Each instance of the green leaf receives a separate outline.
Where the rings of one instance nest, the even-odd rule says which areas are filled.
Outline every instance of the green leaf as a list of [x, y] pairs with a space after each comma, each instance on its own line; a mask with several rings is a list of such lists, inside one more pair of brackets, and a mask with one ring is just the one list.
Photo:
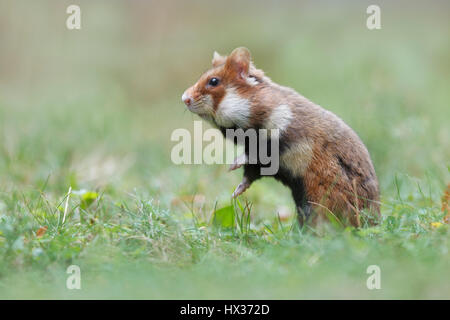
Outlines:
[[87, 209], [98, 197], [99, 196], [98, 193], [91, 191], [82, 190], [78, 191], [73, 191], [72, 193], [80, 196], [81, 201], [80, 206], [83, 209]]
[[234, 224], [234, 210], [232, 205], [231, 205], [224, 207], [214, 212], [214, 215], [213, 224], [215, 227], [224, 228], [233, 228]]

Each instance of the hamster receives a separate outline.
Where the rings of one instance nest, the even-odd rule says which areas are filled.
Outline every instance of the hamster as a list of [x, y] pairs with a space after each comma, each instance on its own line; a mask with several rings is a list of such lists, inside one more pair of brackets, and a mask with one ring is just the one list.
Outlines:
[[[343, 223], [359, 227], [366, 223], [375, 225], [380, 217], [378, 180], [368, 150], [355, 132], [336, 115], [309, 100], [290, 88], [276, 84], [252, 63], [249, 50], [243, 47], [234, 49], [229, 56], [222, 56], [214, 51], [211, 69], [205, 72], [195, 84], [183, 93], [182, 98], [188, 109], [213, 125], [224, 133], [226, 129], [279, 129], [279, 171], [272, 176], [291, 189], [297, 211], [299, 224], [303, 225], [308, 221], [318, 222], [324, 220], [326, 215], [332, 214]], [[233, 197], [241, 195], [253, 182], [262, 177], [260, 172], [261, 164], [248, 162], [248, 145], [244, 154], [236, 159], [229, 169], [234, 170], [243, 166], [243, 179], [234, 192]]]

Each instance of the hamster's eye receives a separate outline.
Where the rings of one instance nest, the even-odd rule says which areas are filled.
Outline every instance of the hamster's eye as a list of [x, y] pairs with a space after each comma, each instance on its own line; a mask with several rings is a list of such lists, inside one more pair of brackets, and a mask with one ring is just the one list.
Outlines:
[[213, 77], [215, 78], [211, 78], [208, 83], [209, 85], [214, 87], [218, 85], [220, 81], [218, 80], [220, 79]]

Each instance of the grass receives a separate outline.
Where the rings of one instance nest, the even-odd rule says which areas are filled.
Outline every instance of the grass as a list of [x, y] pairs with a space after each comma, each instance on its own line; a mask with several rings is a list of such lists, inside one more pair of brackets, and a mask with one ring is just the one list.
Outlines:
[[[325, 236], [319, 237], [311, 230], [299, 230], [294, 221], [273, 221], [266, 223], [253, 223], [248, 220], [248, 210], [236, 203], [227, 208], [236, 209], [235, 225], [225, 228], [197, 217], [174, 215], [153, 201], [149, 195], [139, 193], [113, 197], [103, 194], [88, 206], [82, 195], [73, 195], [66, 222], [62, 223], [64, 196], [52, 203], [46, 198], [45, 193], [36, 192], [23, 199], [24, 194], [14, 193], [9, 200], [5, 199], [1, 224], [2, 239], [1, 254], [3, 258], [1, 273], [2, 298], [207, 298], [318, 298], [322, 297], [345, 298], [441, 298], [449, 294], [445, 274], [449, 264], [447, 225], [433, 227], [430, 223], [443, 220], [441, 210], [428, 201], [420, 199], [385, 204], [384, 219], [380, 226], [358, 230], [351, 228], [330, 228]], [[81, 291], [70, 291], [65, 288], [65, 269], [72, 264], [79, 265], [83, 274]], [[370, 292], [365, 286], [367, 267], [373, 264], [379, 265], [382, 271], [382, 291]], [[49, 228], [40, 237], [35, 234], [43, 224]]]
[[[254, 9], [249, 1], [236, 16], [233, 4], [226, 8], [209, 9], [204, 6], [175, 10], [171, 6], [135, 3], [125, 10], [121, 5], [81, 2], [84, 20], [81, 33], [64, 30], [65, 3], [26, 4], [19, 1], [0, 4], [0, 36], [5, 44], [0, 53], [0, 196], [0, 298], [237, 298], [394, 298], [449, 298], [449, 226], [444, 223], [441, 198], [450, 179], [449, 84], [450, 30], [444, 9], [409, 7], [408, 11], [385, 4], [382, 9], [383, 29], [372, 32], [364, 28], [364, 4], [351, 4], [326, 10], [320, 5], [275, 5]], [[177, 128], [191, 128], [196, 117], [184, 111], [179, 95], [207, 68], [214, 49], [224, 54], [240, 44], [252, 50], [256, 65], [264, 69], [274, 81], [290, 86], [339, 115], [357, 131], [372, 155], [382, 190], [382, 223], [377, 227], [357, 229], [330, 224], [324, 236], [312, 228], [298, 229], [293, 215], [294, 207], [288, 190], [270, 178], [257, 182], [235, 202], [229, 197], [241, 178], [242, 171], [227, 173], [226, 165], [174, 165], [170, 160], [170, 133]], [[72, 263], [81, 267], [82, 290], [66, 289], [67, 269]], [[381, 270], [381, 290], [367, 290], [367, 266], [378, 265]], [[24, 6], [34, 6], [30, 16]], [[217, 24], [227, 28], [208, 28]]]

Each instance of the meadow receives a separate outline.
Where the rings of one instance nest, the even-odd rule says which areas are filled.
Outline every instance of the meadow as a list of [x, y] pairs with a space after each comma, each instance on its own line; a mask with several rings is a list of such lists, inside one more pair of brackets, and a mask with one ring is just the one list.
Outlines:
[[[379, 31], [366, 29], [366, 1], [331, 2], [255, 1], [238, 2], [174, 1], [157, 3], [140, 1], [78, 1], [82, 11], [82, 30], [68, 30], [65, 25], [67, 1], [7, 1], [0, 2], [0, 299], [88, 299], [92, 298], [157, 299], [383, 299], [450, 299], [450, 234], [443, 197], [450, 180], [450, 35], [449, 4], [436, 0], [432, 6], [408, 1], [391, 2], [380, 1], [382, 26]], [[311, 100], [336, 113], [356, 131], [369, 149], [380, 182], [382, 220], [379, 226], [356, 229], [331, 221], [325, 234], [318, 234], [314, 228], [297, 228], [294, 206], [289, 190], [271, 178], [259, 181], [234, 202], [230, 195], [241, 179], [242, 170], [228, 172], [228, 165], [175, 165], [171, 160], [171, 133], [178, 128], [192, 129], [196, 117], [181, 104], [181, 94], [209, 67], [214, 49], [225, 55], [238, 45], [250, 48], [255, 64], [276, 82], [293, 88]], [[68, 266], [77, 264], [81, 271], [81, 290], [68, 290], [66, 284]], [[369, 290], [366, 285], [369, 265], [379, 265], [381, 272], [381, 290]]]

